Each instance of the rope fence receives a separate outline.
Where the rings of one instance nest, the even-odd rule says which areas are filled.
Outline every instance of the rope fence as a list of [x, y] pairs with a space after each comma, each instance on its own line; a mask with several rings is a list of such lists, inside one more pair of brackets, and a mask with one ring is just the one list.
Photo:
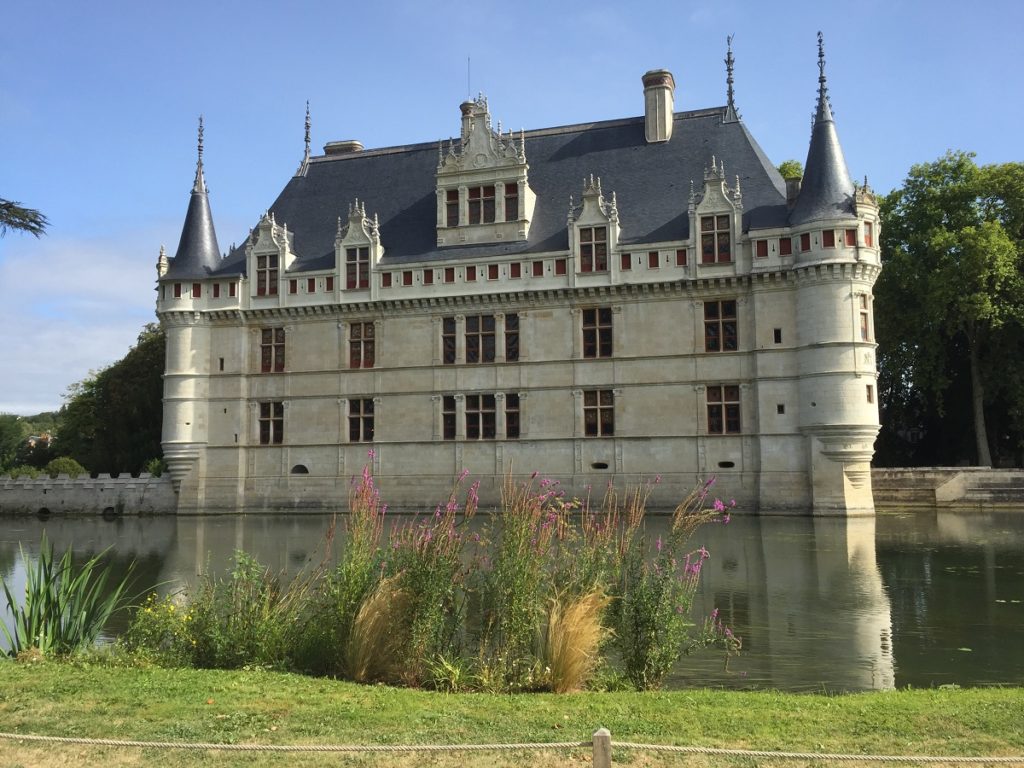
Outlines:
[[971, 764], [1024, 764], [1024, 756], [938, 756], [853, 754], [777, 751], [665, 745], [624, 742], [612, 742], [610, 731], [601, 727], [589, 741], [439, 745], [333, 745], [305, 744], [289, 745], [169, 742], [35, 735], [18, 733], [0, 732], [0, 738], [22, 742], [155, 749], [210, 751], [297, 753], [380, 753], [517, 751], [592, 748], [592, 768], [612, 768], [612, 746], [617, 749], [682, 754], [809, 761]]

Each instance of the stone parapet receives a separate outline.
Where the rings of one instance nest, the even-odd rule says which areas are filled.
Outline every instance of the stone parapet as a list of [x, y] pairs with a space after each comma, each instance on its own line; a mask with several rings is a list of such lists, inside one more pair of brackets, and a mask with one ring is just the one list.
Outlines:
[[152, 514], [175, 513], [176, 499], [169, 477], [154, 477], [145, 472], [136, 477], [123, 475], [116, 477], [109, 475], [71, 477], [62, 474], [55, 478], [45, 477], [36, 478], [0, 476], [0, 515], [30, 514]]

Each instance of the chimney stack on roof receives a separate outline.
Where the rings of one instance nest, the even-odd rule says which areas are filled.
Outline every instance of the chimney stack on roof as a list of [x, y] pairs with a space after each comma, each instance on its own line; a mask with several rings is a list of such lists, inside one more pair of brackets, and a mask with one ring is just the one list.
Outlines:
[[643, 76], [645, 107], [645, 136], [647, 143], [667, 142], [671, 137], [673, 128], [675, 82], [671, 73], [663, 69], [647, 71]]

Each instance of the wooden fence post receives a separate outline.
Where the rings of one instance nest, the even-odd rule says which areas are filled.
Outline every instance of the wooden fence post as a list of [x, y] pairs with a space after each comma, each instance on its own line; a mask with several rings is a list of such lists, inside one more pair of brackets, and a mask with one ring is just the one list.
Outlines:
[[605, 728], [601, 728], [593, 733], [593, 758], [592, 762], [593, 768], [612, 768], [611, 740], [611, 735], [609, 730]]

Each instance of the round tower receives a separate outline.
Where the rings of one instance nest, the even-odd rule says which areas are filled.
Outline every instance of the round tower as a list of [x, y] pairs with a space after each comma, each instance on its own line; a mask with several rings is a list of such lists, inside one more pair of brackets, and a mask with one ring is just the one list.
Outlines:
[[163, 454], [178, 498], [178, 509], [198, 509], [202, 501], [204, 453], [208, 440], [208, 416], [207, 412], [210, 351], [210, 331], [204, 310], [204, 281], [219, 264], [220, 256], [203, 171], [203, 124], [200, 116], [197, 167], [189, 205], [175, 257], [169, 262], [162, 250], [158, 266], [158, 288], [157, 313], [166, 336], [162, 439]]
[[789, 217], [794, 243], [794, 270], [797, 280], [797, 357], [799, 381], [799, 429], [806, 437], [811, 498], [815, 514], [872, 514], [874, 510], [870, 471], [874, 440], [879, 429], [872, 301], [872, 287], [881, 268], [877, 248], [878, 208], [868, 188], [858, 189], [850, 177], [836, 131], [827, 92], [822, 38], [819, 32], [819, 96], [802, 186]]

